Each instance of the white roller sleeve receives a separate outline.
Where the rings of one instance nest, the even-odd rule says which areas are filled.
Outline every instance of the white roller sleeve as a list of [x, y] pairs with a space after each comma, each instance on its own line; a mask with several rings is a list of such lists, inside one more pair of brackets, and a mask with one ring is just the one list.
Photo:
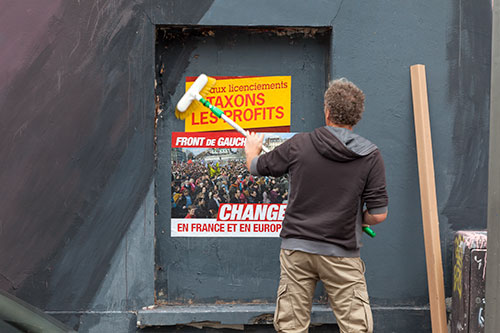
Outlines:
[[182, 97], [179, 101], [177, 105], [177, 110], [184, 113], [195, 99], [199, 99], [198, 96], [201, 97], [199, 94], [204, 87], [205, 87], [208, 82], [208, 78], [205, 74], [201, 74], [194, 82], [192, 86], [188, 90]]

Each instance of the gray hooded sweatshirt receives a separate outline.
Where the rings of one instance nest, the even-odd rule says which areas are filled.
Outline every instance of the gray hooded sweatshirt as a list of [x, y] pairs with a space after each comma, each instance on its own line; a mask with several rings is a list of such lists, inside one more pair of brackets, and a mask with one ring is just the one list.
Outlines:
[[290, 182], [289, 199], [280, 236], [283, 240], [280, 248], [330, 256], [357, 257], [361, 246], [362, 222], [362, 213], [365, 206], [373, 215], [387, 212], [388, 200], [383, 159], [378, 149], [373, 143], [345, 128], [325, 126], [308, 133], [297, 134], [270, 152], [253, 159], [250, 172], [255, 175], [268, 176], [281, 176], [288, 173]]

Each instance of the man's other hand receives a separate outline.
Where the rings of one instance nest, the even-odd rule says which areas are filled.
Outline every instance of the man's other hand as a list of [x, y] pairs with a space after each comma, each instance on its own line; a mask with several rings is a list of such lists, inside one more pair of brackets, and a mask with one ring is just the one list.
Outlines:
[[251, 161], [261, 153], [264, 136], [264, 134], [260, 134], [260, 135], [253, 132], [248, 132], [247, 130], [247, 137], [245, 146], [246, 160], [246, 164], [249, 171], [250, 169]]

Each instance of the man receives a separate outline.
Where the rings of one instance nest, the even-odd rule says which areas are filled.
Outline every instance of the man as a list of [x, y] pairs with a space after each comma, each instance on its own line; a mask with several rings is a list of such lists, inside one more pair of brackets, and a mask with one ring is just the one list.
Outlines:
[[282, 240], [280, 258], [281, 273], [274, 322], [277, 332], [307, 332], [310, 322], [310, 314], [315, 287], [318, 280], [322, 281], [328, 294], [330, 305], [335, 315], [341, 332], [373, 332], [373, 322], [364, 274], [365, 266], [359, 255], [362, 225], [373, 225], [384, 221], [387, 215], [388, 199], [386, 189], [384, 164], [378, 148], [371, 142], [351, 131], [361, 118], [364, 107], [364, 93], [346, 78], [332, 81], [326, 93], [324, 110], [326, 126], [309, 133], [297, 134], [269, 153], [261, 155], [263, 135], [249, 133], [245, 149], [247, 166], [252, 174], [264, 176], [281, 176], [288, 172], [290, 179], [289, 199], [280, 236]]
[[211, 198], [209, 199], [208, 206], [209, 211], [212, 218], [216, 218], [218, 213], [221, 202], [217, 189], [214, 189], [214, 191]]
[[257, 192], [256, 190], [252, 188], [250, 191], [250, 194], [248, 199], [248, 203], [255, 204], [253, 203], [257, 203], [259, 202], [257, 196]]

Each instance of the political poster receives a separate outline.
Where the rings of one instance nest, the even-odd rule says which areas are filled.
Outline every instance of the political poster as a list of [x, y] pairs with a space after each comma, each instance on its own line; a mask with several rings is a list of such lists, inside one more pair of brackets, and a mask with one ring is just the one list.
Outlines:
[[[285, 127], [289, 131], [291, 115], [291, 76], [274, 76], [252, 77], [246, 77], [215, 77], [217, 81], [205, 98], [213, 105], [224, 111], [227, 116], [245, 129]], [[207, 108], [193, 113], [185, 120], [185, 132], [192, 132], [219, 131], [233, 129], [226, 123], [217, 117]], [[191, 87], [196, 77], [186, 77], [186, 91]]]
[[[171, 237], [278, 237], [288, 201], [288, 179], [286, 175], [281, 177], [267, 177], [251, 175], [246, 168], [244, 151], [245, 139], [241, 134], [234, 132], [209, 132], [197, 133], [175, 132], [172, 135], [172, 159], [171, 164], [172, 180]], [[265, 133], [264, 143], [271, 151], [296, 133]]]

